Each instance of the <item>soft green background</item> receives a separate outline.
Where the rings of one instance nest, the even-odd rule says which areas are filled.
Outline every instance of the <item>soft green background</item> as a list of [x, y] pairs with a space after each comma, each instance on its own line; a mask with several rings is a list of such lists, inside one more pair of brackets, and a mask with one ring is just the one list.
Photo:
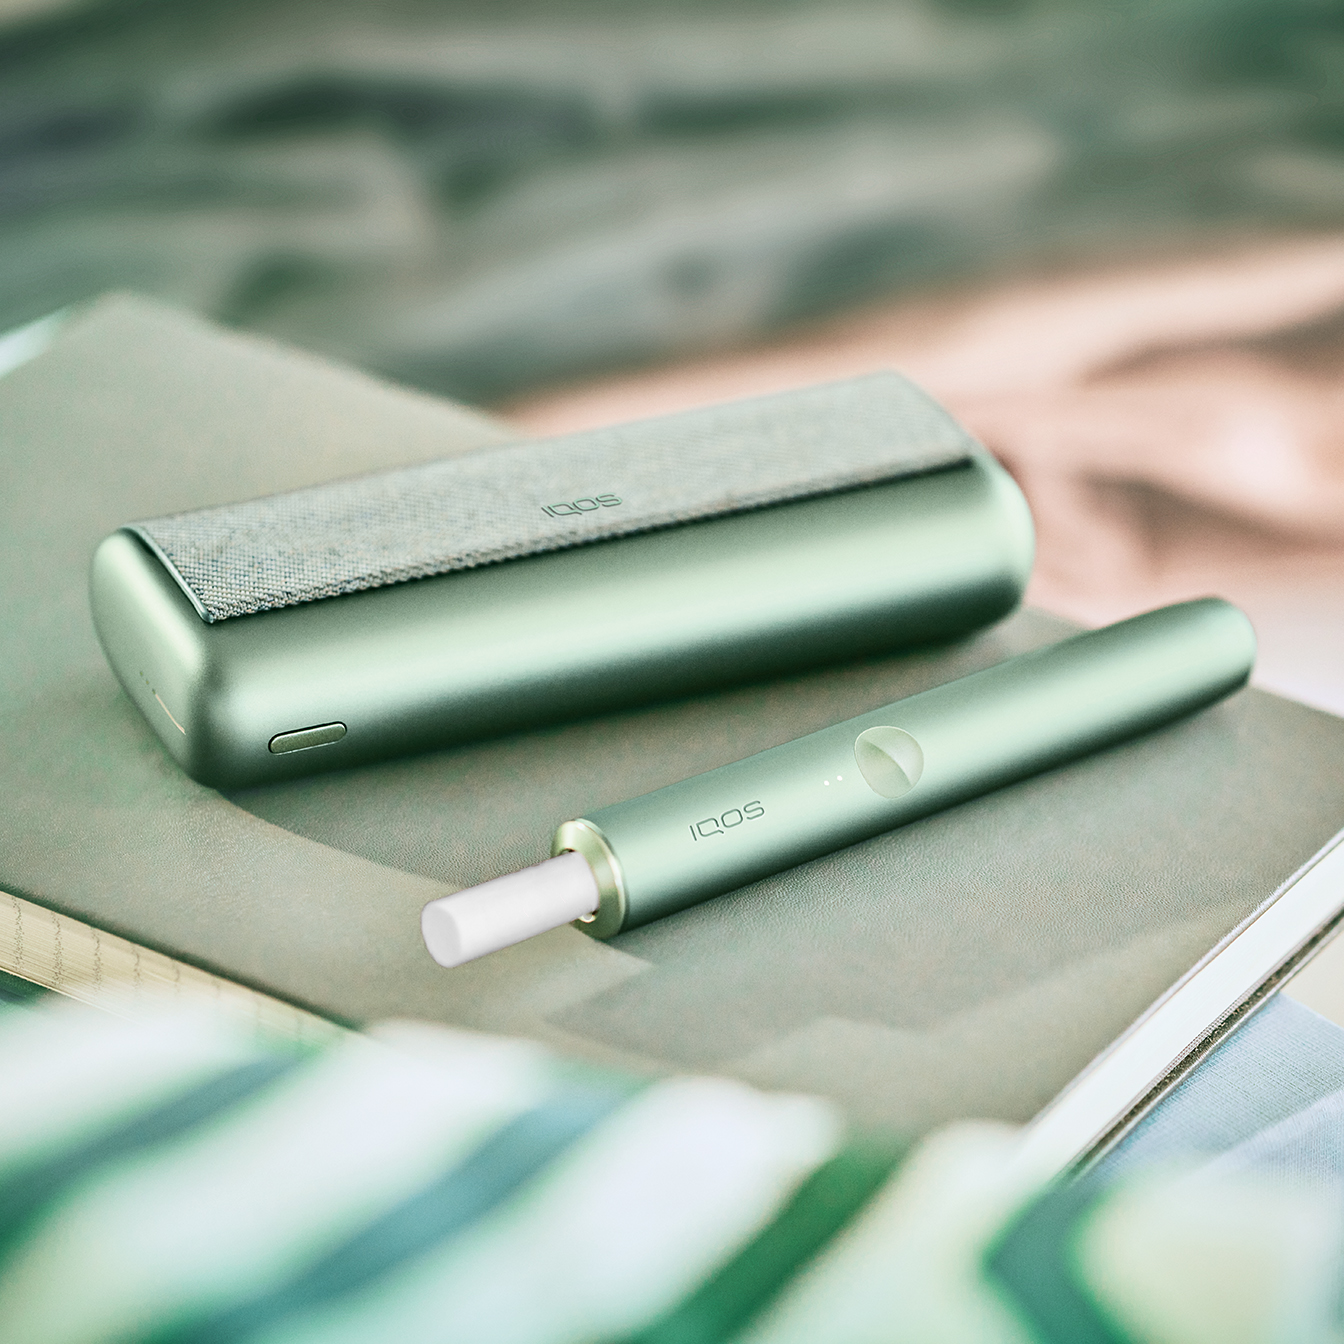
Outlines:
[[269, 332], [419, 385], [479, 400], [550, 380], [742, 342], [798, 320], [915, 286], [1019, 268], [1101, 260], [1267, 230], [1337, 227], [1344, 202], [1344, 13], [1317, 0], [449, 0], [8, 0], [0, 14], [0, 330], [113, 287], [132, 287], [239, 326]]

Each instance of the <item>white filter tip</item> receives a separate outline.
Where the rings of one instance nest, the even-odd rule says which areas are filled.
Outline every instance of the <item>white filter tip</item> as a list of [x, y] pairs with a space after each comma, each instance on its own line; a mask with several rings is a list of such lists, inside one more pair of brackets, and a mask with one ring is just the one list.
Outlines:
[[599, 898], [598, 884], [586, 860], [578, 853], [568, 852], [528, 868], [433, 901], [424, 907], [421, 918], [422, 936], [431, 955], [441, 966], [454, 967], [570, 922], [597, 909]]

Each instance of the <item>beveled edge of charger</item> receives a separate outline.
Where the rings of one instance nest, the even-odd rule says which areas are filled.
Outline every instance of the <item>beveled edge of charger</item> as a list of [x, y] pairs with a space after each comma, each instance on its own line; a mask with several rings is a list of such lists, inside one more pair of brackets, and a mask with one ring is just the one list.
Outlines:
[[626, 920], [627, 901], [620, 864], [601, 829], [588, 820], [581, 818], [564, 822], [558, 827], [552, 842], [552, 858], [569, 851], [583, 855], [592, 870], [599, 889], [599, 906], [593, 914], [574, 920], [572, 926], [597, 939], [608, 939], [620, 932]]
[[169, 556], [146, 530], [138, 525], [124, 525], [111, 535], [125, 534], [133, 538], [147, 549], [186, 597], [200, 619], [206, 624], [215, 624], [215, 617], [208, 612], [201, 600]]

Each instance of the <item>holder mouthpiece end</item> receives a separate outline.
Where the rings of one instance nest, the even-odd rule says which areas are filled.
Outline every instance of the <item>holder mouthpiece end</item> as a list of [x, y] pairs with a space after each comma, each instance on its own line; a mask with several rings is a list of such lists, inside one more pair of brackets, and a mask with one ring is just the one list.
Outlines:
[[444, 967], [458, 966], [595, 912], [599, 902], [599, 886], [587, 861], [577, 852], [567, 852], [533, 866], [428, 903], [422, 911], [421, 928], [426, 946], [434, 960]]

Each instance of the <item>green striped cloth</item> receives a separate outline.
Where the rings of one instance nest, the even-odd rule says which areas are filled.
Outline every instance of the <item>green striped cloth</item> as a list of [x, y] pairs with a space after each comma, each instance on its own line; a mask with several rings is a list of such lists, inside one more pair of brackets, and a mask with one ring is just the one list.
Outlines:
[[1341, 1236], [1338, 1194], [1166, 1171], [1110, 1183], [1045, 1184], [1017, 1160], [1013, 1130], [990, 1124], [955, 1125], [914, 1146], [850, 1129], [830, 1103], [698, 1076], [650, 1081], [578, 1068], [532, 1044], [397, 1022], [314, 1049], [261, 1041], [228, 1020], [185, 1015], [136, 1023], [56, 1000], [0, 1011], [0, 1339], [20, 1344], [131, 1341], [159, 1344], [445, 1344], [673, 1344], [919, 1341], [959, 1344], [1337, 1340], [1332, 1323]]

